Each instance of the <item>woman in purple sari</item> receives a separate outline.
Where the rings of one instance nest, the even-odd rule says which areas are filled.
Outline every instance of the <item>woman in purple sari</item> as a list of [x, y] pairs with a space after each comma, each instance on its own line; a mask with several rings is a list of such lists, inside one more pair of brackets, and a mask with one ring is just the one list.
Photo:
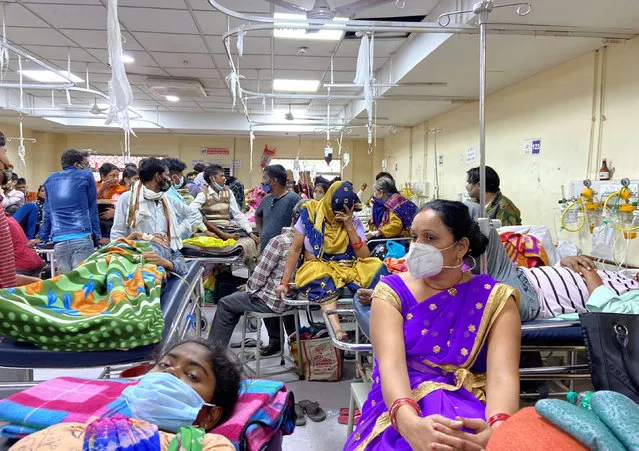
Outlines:
[[376, 356], [372, 387], [355, 430], [345, 445], [345, 450], [480, 450], [486, 447], [491, 431], [519, 409], [519, 379], [518, 370], [521, 329], [517, 305], [519, 295], [517, 291], [484, 275], [474, 277], [460, 268], [465, 256], [479, 256], [485, 251], [487, 240], [469, 214], [466, 206], [459, 202], [436, 200], [425, 205], [415, 217], [411, 228], [412, 244], [406, 258], [408, 273], [384, 277], [374, 290], [371, 315], [371, 338]]

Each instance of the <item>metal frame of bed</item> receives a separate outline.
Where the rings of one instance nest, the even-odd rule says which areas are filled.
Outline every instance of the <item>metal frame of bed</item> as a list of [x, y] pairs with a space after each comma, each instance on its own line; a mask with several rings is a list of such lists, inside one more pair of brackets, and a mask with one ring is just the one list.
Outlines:
[[197, 335], [201, 335], [201, 309], [203, 294], [202, 273], [204, 269], [193, 263], [185, 277], [172, 277], [168, 282], [162, 294], [161, 302], [163, 315], [172, 320], [166, 325], [161, 343], [143, 346], [128, 350], [70, 352], [66, 351], [47, 351], [30, 344], [15, 342], [5, 338], [0, 341], [0, 368], [19, 370], [24, 370], [24, 381], [0, 381], [0, 391], [15, 391], [36, 385], [39, 381], [33, 381], [33, 369], [83, 369], [105, 367], [99, 378], [108, 378], [118, 374], [123, 369], [135, 363], [146, 362], [150, 360], [156, 347], [176, 339], [184, 338], [192, 327]]

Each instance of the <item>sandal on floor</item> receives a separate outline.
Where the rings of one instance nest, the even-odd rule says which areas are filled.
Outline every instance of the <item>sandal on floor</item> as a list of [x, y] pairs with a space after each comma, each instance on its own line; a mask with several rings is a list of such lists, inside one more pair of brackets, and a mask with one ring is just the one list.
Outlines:
[[[255, 347], [257, 346], [257, 342], [255, 339], [251, 338], [246, 338], [244, 342], [244, 347], [246, 348]], [[237, 343], [232, 343], [230, 344], [230, 348], [241, 348], [242, 344], [241, 342], [235, 342]]]
[[254, 352], [245, 351], [242, 355], [242, 353], [238, 353], [238, 357], [242, 363], [244, 363], [257, 360]]
[[304, 411], [308, 418], [315, 422], [320, 422], [326, 420], [326, 412], [320, 407], [318, 402], [307, 400], [303, 400], [298, 403], [300, 407], [304, 409]]
[[[340, 413], [338, 417], [338, 423], [341, 424], [348, 424], [348, 408], [345, 414]], [[361, 416], [361, 413], [359, 409], [356, 409], [354, 413], [354, 417], [353, 422], [354, 425], [357, 424]]]
[[305, 412], [303, 408], [298, 404], [295, 404], [294, 407], [296, 416], [296, 420], [295, 425], [298, 426], [302, 426], [306, 424]]

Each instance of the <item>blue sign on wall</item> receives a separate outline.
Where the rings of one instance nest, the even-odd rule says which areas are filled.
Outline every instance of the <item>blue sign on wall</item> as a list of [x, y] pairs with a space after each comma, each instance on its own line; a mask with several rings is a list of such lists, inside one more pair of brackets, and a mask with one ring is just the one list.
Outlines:
[[537, 139], [532, 141], [532, 154], [540, 154], [541, 143], [541, 139]]

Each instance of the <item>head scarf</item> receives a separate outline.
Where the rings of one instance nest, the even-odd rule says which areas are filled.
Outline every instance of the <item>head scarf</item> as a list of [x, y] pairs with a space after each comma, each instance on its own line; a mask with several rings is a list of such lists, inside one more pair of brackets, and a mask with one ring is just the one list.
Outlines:
[[375, 225], [378, 229], [388, 223], [391, 211], [398, 216], [406, 230], [408, 230], [412, 224], [412, 221], [417, 211], [417, 207], [413, 202], [398, 194], [392, 194], [386, 201], [374, 197], [374, 202], [372, 210], [372, 218]]
[[342, 211], [345, 206], [352, 210], [361, 203], [351, 184], [344, 182], [335, 182], [330, 187], [323, 198], [319, 201], [312, 200], [305, 203], [300, 210], [300, 216], [308, 238], [313, 248], [314, 255], [319, 258], [324, 254], [335, 255], [346, 253], [350, 247], [348, 235], [343, 225], [335, 220], [335, 211]]

